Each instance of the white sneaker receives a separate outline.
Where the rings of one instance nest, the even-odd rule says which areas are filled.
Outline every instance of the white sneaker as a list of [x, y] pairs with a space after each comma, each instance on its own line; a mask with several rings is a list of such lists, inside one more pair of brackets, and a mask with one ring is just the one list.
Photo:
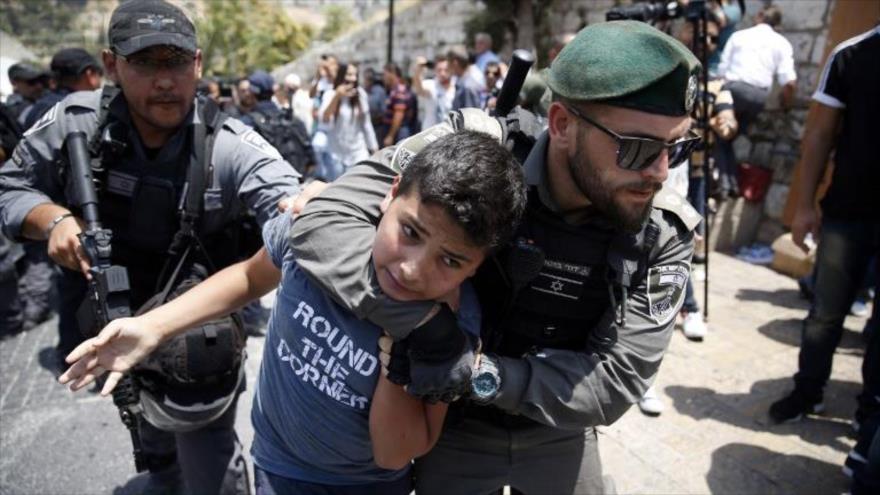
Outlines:
[[688, 339], [692, 340], [701, 341], [706, 335], [708, 331], [707, 327], [702, 318], [702, 315], [698, 312], [693, 313], [688, 313], [685, 317], [682, 325], [684, 334]]
[[658, 396], [653, 386], [651, 386], [645, 393], [643, 397], [639, 400], [638, 405], [640, 409], [644, 414], [652, 416], [659, 416], [665, 408], [663, 403]]

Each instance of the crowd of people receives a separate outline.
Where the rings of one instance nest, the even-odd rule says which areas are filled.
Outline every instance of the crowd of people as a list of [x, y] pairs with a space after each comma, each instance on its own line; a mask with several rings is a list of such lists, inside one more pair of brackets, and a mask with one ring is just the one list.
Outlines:
[[[531, 71], [510, 116], [491, 116], [508, 69], [486, 32], [431, 59], [416, 55], [408, 68], [390, 62], [380, 69], [324, 54], [309, 81], [293, 73], [277, 80], [265, 69], [237, 79], [204, 77], [194, 24], [181, 9], [163, 0], [123, 2], [113, 13], [100, 61], [79, 47], [57, 51], [47, 71], [27, 62], [13, 65], [7, 73], [15, 91], [0, 108], [0, 323], [4, 336], [32, 328], [58, 313], [58, 379], [76, 391], [98, 381], [103, 394], [139, 390], [129, 407], [144, 454], [137, 465], [150, 473], [148, 489], [171, 493], [249, 493], [250, 481], [233, 421], [244, 382], [245, 337], [267, 328], [252, 412], [254, 484], [258, 493], [501, 493], [605, 493], [614, 483], [601, 473], [595, 426], [614, 423], [633, 403], [650, 416], [662, 414], [663, 404], [652, 386], [677, 321], [688, 340], [698, 342], [710, 335], [695, 294], [691, 270], [703, 261], [710, 205], [740, 196], [732, 140], [755, 123], [776, 83], [784, 109], [796, 101], [793, 46], [778, 31], [783, 12], [770, 4], [755, 15], [753, 28], [736, 29], [744, 14], [736, 2], [711, 1], [703, 25], [680, 20], [658, 29], [637, 20], [600, 23], [552, 39], [546, 69]], [[863, 189], [878, 182], [868, 148], [878, 77], [863, 69], [880, 50], [877, 27], [833, 50], [813, 98], [820, 109], [817, 130], [804, 138], [803, 192], [791, 231], [797, 244], [813, 231], [820, 246], [794, 391], [770, 407], [770, 419], [781, 424], [818, 411], [843, 323], [880, 241], [877, 198]], [[878, 487], [878, 339], [875, 294], [856, 420], [858, 442], [845, 461], [856, 494]], [[87, 221], [84, 194], [70, 184], [70, 136], [84, 133], [102, 227]], [[81, 317], [100, 290], [123, 294], [131, 312], [97, 325]], [[837, 149], [837, 166], [820, 222], [813, 199], [828, 156]], [[109, 263], [127, 269], [125, 284], [94, 288]], [[276, 290], [272, 314], [263, 312], [258, 297]], [[710, 75], [705, 87], [699, 83], [704, 62]]]

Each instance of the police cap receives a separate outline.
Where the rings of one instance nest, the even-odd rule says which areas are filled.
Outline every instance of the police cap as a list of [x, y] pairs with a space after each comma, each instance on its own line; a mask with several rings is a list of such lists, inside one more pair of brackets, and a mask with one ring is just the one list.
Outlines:
[[265, 96], [273, 93], [274, 79], [270, 74], [262, 70], [255, 70], [248, 78], [250, 86], [249, 90], [258, 96]]
[[691, 112], [697, 92], [697, 75], [701, 66], [696, 57], [680, 42], [645, 23], [634, 21], [611, 21], [586, 27], [560, 52], [550, 68], [548, 83], [553, 93], [572, 100], [598, 102], [663, 115], [682, 116]]
[[144, 49], [159, 45], [170, 45], [192, 53], [196, 51], [197, 43], [194, 25], [181, 9], [163, 0], [129, 0], [117, 7], [112, 14], [108, 31], [108, 36], [111, 49], [122, 56], [127, 56]]
[[67, 48], [56, 52], [51, 61], [50, 66], [52, 72], [55, 77], [79, 76], [82, 72], [91, 67], [97, 70], [101, 70], [101, 67], [97, 60], [85, 50], [81, 48]]
[[47, 72], [32, 64], [27, 62], [20, 62], [10, 66], [7, 72], [8, 77], [11, 82], [16, 80], [29, 82], [44, 77], [49, 77]]

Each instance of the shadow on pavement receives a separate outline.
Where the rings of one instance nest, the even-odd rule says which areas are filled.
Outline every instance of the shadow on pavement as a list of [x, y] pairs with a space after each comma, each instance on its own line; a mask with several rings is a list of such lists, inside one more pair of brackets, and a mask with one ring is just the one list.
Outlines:
[[139, 474], [133, 477], [124, 485], [116, 487], [111, 494], [115, 495], [139, 495], [144, 494], [148, 479], [148, 473], [142, 473], [144, 474]]
[[[775, 341], [795, 347], [799, 347], [801, 343], [802, 319], [796, 318], [789, 318], [785, 319], [778, 319], [770, 321], [758, 327], [758, 331], [763, 335]], [[862, 355], [865, 346], [861, 331], [856, 331], [844, 327], [843, 335], [837, 349], [838, 352], [845, 351], [858, 351], [849, 353]]]
[[794, 309], [802, 309], [805, 311], [809, 309], [809, 302], [801, 297], [797, 289], [788, 289], [766, 290], [747, 288], [740, 288], [735, 297], [740, 300], [745, 301], [770, 302], [775, 306], [784, 307]]
[[37, 356], [39, 365], [43, 368], [49, 371], [57, 378], [66, 368], [62, 362], [61, 358], [57, 354], [54, 346], [41, 348]]
[[841, 465], [832, 464], [802, 455], [778, 453], [759, 446], [736, 443], [731, 443], [716, 449], [712, 454], [711, 468], [705, 478], [712, 493], [840, 493], [846, 490], [848, 481], [841, 471]]
[[851, 447], [840, 439], [852, 434], [850, 422], [856, 407], [855, 397], [862, 391], [859, 383], [831, 380], [826, 387], [824, 400], [827, 410], [821, 415], [812, 415], [799, 422], [777, 425], [770, 421], [767, 412], [772, 403], [789, 393], [794, 384], [790, 378], [755, 381], [748, 393], [719, 394], [708, 388], [702, 387], [668, 386], [663, 390], [673, 401], [673, 407], [679, 412], [698, 420], [711, 419], [753, 431], [763, 431], [784, 435], [797, 435], [805, 441], [816, 445], [827, 446], [845, 454]]

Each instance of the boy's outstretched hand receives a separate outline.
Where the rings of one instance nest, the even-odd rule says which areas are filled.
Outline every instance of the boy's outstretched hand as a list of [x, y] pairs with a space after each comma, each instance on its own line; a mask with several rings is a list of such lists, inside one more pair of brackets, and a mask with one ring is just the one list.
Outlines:
[[96, 336], [85, 341], [75, 348], [66, 358], [66, 362], [72, 365], [58, 379], [61, 384], [70, 384], [71, 391], [76, 391], [88, 385], [106, 372], [110, 372], [101, 392], [103, 396], [110, 394], [125, 372], [149, 355], [159, 345], [161, 340], [158, 333], [140, 317], [114, 319]]

